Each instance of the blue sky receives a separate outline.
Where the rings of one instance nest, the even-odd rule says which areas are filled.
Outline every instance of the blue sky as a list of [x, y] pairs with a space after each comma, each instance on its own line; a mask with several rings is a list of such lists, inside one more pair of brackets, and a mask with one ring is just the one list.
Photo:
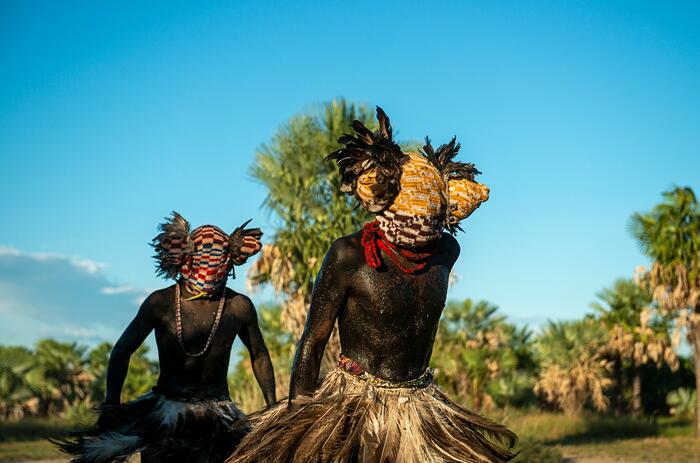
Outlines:
[[[47, 331], [66, 338], [114, 340], [146, 291], [166, 284], [155, 277], [149, 242], [163, 216], [176, 209], [194, 224], [213, 223], [230, 230], [249, 217], [271, 235], [271, 217], [260, 208], [266, 192], [246, 174], [255, 152], [291, 116], [338, 96], [384, 107], [402, 139], [420, 139], [428, 133], [437, 144], [456, 134], [463, 145], [462, 159], [476, 162], [492, 192], [491, 200], [470, 218], [460, 239], [463, 254], [455, 269], [461, 278], [450, 292], [450, 298], [487, 298], [518, 322], [540, 323], [549, 318], [575, 318], [586, 312], [595, 292], [646, 262], [626, 230], [630, 215], [659, 201], [661, 191], [679, 183], [700, 190], [700, 4], [696, 2], [636, 2], [570, 1], [544, 2], [205, 2], [32, 2], [4, 1], [0, 7], [0, 154], [3, 168], [0, 215], [0, 341], [30, 343]], [[253, 296], [258, 303], [270, 299], [270, 292]], [[231, 285], [244, 290], [243, 277]]]

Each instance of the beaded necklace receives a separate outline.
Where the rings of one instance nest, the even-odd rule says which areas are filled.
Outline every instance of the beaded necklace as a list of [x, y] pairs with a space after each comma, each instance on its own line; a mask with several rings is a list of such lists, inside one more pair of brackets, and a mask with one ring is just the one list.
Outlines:
[[195, 354], [188, 352], [184, 345], [181, 315], [181, 297], [180, 284], [176, 282], [176, 332], [178, 341], [183, 351], [187, 356], [195, 358], [200, 357], [208, 350], [218, 329], [225, 304], [225, 291], [226, 293], [225, 285], [221, 296], [213, 325], [206, 343], [203, 349], [199, 352]]

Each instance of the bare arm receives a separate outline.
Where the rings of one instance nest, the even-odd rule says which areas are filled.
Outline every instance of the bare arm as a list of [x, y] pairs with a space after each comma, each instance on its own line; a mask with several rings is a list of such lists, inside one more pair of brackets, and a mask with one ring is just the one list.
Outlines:
[[289, 396], [290, 408], [293, 408], [293, 400], [299, 395], [312, 395], [315, 389], [319, 374], [322, 356], [339, 314], [345, 303], [350, 276], [355, 266], [352, 256], [356, 251], [346, 242], [342, 239], [336, 241], [331, 247], [325, 257], [315, 282], [305, 328], [297, 347], [292, 371]]
[[105, 403], [110, 404], [119, 404], [121, 392], [128, 371], [129, 361], [131, 356], [139, 347], [154, 328], [153, 307], [156, 299], [152, 293], [144, 302], [141, 306], [136, 316], [128, 326], [112, 350], [109, 361], [107, 373], [107, 382]]
[[243, 323], [240, 330], [239, 335], [241, 340], [248, 350], [250, 355], [253, 372], [258, 383], [263, 393], [267, 405], [271, 407], [276, 401], [275, 378], [269, 353], [258, 325], [257, 316], [255, 309], [251, 301], [247, 300], [243, 312], [240, 317]]

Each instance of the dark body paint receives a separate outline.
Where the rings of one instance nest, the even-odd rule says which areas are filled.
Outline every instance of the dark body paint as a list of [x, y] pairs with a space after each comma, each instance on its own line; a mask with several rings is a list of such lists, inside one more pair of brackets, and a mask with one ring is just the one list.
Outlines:
[[425, 269], [415, 274], [405, 274], [383, 253], [384, 265], [377, 270], [366, 265], [360, 232], [339, 239], [332, 245], [325, 258], [315, 283], [307, 321], [295, 355], [290, 388], [290, 407], [295, 407], [292, 401], [298, 394], [311, 395], [317, 385], [322, 354], [336, 320], [338, 321], [342, 352], [360, 364], [366, 371], [385, 379], [400, 381], [416, 378], [422, 374], [428, 366], [439, 321], [445, 303], [450, 271], [460, 253], [458, 242], [450, 235], [445, 233], [436, 242], [434, 252]]
[[[227, 288], [225, 305], [219, 327], [208, 350], [201, 357], [193, 358], [186, 355], [179, 344], [176, 333], [175, 285], [154, 292], [145, 300], [136, 316], [126, 329], [114, 347], [108, 365], [106, 403], [119, 404], [121, 391], [128, 369], [129, 358], [142, 343], [151, 331], [155, 330], [160, 368], [156, 391], [174, 398], [185, 398], [193, 400], [224, 396], [228, 396], [227, 374], [232, 346], [237, 334], [249, 352], [254, 373], [268, 405], [276, 402], [274, 374], [270, 358], [258, 325], [256, 311], [250, 299]], [[221, 290], [207, 299], [184, 301], [190, 294], [183, 288], [181, 308], [184, 344], [189, 353], [198, 353], [204, 347], [212, 327], [220, 299]]]

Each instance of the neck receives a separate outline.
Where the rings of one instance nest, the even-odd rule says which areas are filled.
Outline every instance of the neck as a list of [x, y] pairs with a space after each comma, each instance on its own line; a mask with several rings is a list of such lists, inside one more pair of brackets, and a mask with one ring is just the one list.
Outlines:
[[405, 273], [415, 273], [422, 270], [427, 265], [428, 261], [434, 250], [434, 247], [415, 250], [406, 247], [402, 248], [392, 243], [381, 229], [377, 222], [370, 222], [365, 225], [363, 229], [361, 242], [364, 249], [365, 259], [368, 265], [374, 268], [382, 267], [383, 263], [381, 256], [382, 252], [389, 257], [397, 267]]
[[182, 297], [186, 300], [195, 300], [199, 299], [208, 300], [215, 300], [219, 299], [225, 290], [226, 286], [225, 281], [218, 285], [218, 287], [211, 292], [203, 294], [199, 292], [194, 292], [189, 288], [184, 279], [180, 279], [177, 284], [180, 286], [182, 293]]

